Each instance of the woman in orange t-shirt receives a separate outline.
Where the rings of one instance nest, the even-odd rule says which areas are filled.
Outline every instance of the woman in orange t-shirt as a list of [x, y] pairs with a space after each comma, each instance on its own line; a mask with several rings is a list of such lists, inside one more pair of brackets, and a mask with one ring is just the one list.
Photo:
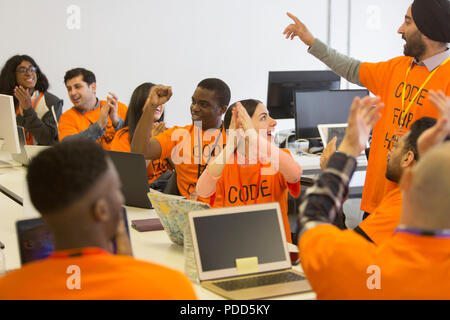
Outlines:
[[205, 198], [210, 197], [210, 204], [214, 207], [238, 206], [259, 203], [279, 202], [282, 213], [287, 241], [291, 242], [291, 235], [287, 211], [287, 196], [288, 190], [294, 198], [300, 195], [300, 179], [302, 172], [301, 166], [295, 161], [287, 150], [280, 151], [273, 143], [273, 135], [276, 121], [270, 117], [266, 107], [259, 100], [249, 99], [233, 104], [225, 113], [224, 126], [227, 131], [227, 144], [221, 153], [214, 160], [210, 162], [198, 181], [196, 189], [198, 195]]
[[[130, 145], [137, 125], [142, 115], [143, 111], [146, 106], [146, 102], [149, 95], [150, 89], [155, 85], [152, 83], [143, 83], [135, 89], [130, 100], [123, 128], [117, 132], [111, 144], [111, 151], [131, 152], [131, 148]], [[172, 167], [167, 159], [157, 159], [159, 160], [150, 161], [147, 166], [148, 178], [152, 188], [160, 190], [164, 189], [165, 183], [162, 181], [155, 181], [167, 172], [172, 172]], [[153, 137], [166, 130], [164, 119], [164, 104], [155, 109], [154, 118], [155, 123], [152, 132]]]

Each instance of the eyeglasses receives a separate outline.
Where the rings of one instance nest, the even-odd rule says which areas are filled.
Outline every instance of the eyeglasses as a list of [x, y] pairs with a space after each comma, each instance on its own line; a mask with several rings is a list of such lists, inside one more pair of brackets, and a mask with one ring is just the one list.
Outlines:
[[37, 70], [37, 68], [33, 66], [32, 66], [28, 68], [24, 67], [21, 67], [16, 70], [17, 73], [26, 73], [28, 71], [35, 73]]

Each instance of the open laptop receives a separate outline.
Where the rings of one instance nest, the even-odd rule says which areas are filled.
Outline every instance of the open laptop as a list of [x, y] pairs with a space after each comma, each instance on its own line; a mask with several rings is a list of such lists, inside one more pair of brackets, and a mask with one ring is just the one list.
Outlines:
[[[324, 149], [330, 141], [335, 137], [337, 137], [336, 146], [336, 148], [338, 148], [344, 138], [345, 134], [348, 124], [346, 123], [339, 123], [335, 124], [320, 124], [317, 126], [321, 139]], [[369, 143], [367, 143], [367, 148], [369, 147]], [[364, 152], [361, 153], [364, 154]]]
[[122, 186], [122, 192], [125, 198], [125, 205], [142, 208], [153, 208], [151, 203], [147, 195], [149, 189], [148, 177], [145, 159], [143, 154], [125, 152], [111, 151], [107, 151], [119, 174]]
[[21, 152], [19, 153], [12, 153], [11, 155], [13, 160], [27, 167], [31, 159], [35, 156], [41, 151], [47, 148], [49, 148], [49, 146], [34, 145], [26, 145], [25, 131], [23, 127], [19, 126], [17, 126], [19, 141], [20, 148]]
[[291, 261], [286, 240], [281, 211], [278, 203], [269, 203], [236, 207], [232, 207], [189, 212], [189, 220], [199, 279], [202, 286], [218, 294], [231, 299], [259, 299], [276, 296], [305, 292], [312, 290], [304, 274], [292, 269]]
[[[16, 221], [16, 231], [20, 255], [21, 265], [34, 261], [46, 259], [48, 257], [54, 252], [54, 239], [45, 221], [41, 218], [34, 218], [30, 219]], [[128, 220], [127, 217], [126, 208], [123, 206], [123, 217], [128, 234], [129, 234]], [[113, 243], [114, 249], [115, 247], [115, 243]]]

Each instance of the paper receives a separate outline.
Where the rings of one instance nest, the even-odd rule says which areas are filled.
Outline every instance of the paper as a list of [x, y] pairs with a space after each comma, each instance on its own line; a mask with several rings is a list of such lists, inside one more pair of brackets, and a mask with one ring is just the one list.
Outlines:
[[255, 273], [259, 272], [258, 263], [258, 258], [256, 257], [248, 257], [250, 258], [245, 258], [235, 259], [236, 263], [236, 268], [239, 275], [241, 275]]

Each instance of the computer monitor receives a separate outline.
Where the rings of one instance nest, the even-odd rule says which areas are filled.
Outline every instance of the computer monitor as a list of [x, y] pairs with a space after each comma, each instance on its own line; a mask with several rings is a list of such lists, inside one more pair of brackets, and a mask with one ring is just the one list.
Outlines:
[[277, 119], [291, 119], [295, 118], [294, 93], [297, 91], [307, 91], [339, 89], [340, 87], [340, 76], [331, 71], [324, 70], [320, 71], [269, 71], [268, 82], [268, 87], [267, 108], [272, 118]]
[[14, 104], [12, 96], [0, 94], [0, 110], [1, 114], [0, 121], [0, 140], [1, 138], [0, 145], [3, 144], [3, 145], [0, 151], [5, 151], [11, 153], [20, 153], [21, 151], [19, 142], [18, 131], [16, 121], [16, 117]]
[[337, 90], [315, 91], [299, 91], [295, 92], [295, 130], [297, 139], [308, 139], [320, 137], [317, 125], [327, 123], [347, 123], [350, 107], [355, 96], [363, 97], [369, 95], [368, 89], [355, 89], [353, 90]]

